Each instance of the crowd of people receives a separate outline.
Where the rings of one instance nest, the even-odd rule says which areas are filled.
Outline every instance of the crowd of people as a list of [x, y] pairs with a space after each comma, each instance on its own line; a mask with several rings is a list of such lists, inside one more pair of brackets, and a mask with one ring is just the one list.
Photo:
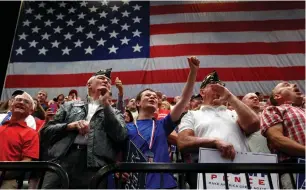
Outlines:
[[[153, 89], [144, 89], [126, 102], [123, 101], [124, 93], [124, 86], [120, 79], [116, 77], [115, 84], [119, 92], [116, 103], [112, 102], [111, 83], [111, 69], [101, 70], [93, 74], [86, 84], [88, 97], [84, 100], [79, 99], [77, 90], [71, 90], [67, 96], [61, 94], [49, 101], [46, 90], [40, 90], [34, 98], [23, 90], [17, 90], [12, 94], [11, 99], [1, 103], [0, 125], [0, 161], [33, 161], [38, 160], [55, 162], [61, 165], [68, 174], [70, 182], [70, 188], [88, 188], [91, 177], [102, 167], [112, 163], [126, 161], [122, 154], [126, 140], [131, 140], [145, 156], [148, 162], [172, 162], [180, 158], [185, 163], [198, 163], [199, 147], [218, 149], [222, 157], [231, 160], [235, 159], [236, 152], [259, 152], [277, 154], [279, 163], [297, 163], [297, 158], [305, 158], [305, 96], [296, 85], [285, 81], [278, 83], [271, 91], [270, 97], [265, 100], [262, 94], [255, 89], [240, 99], [228, 90], [225, 83], [220, 80], [216, 70], [205, 77], [196, 95], [192, 95], [200, 62], [196, 57], [189, 57], [186, 61], [189, 65], [189, 74], [181, 95], [174, 98], [172, 102], [168, 101], [166, 95]], [[172, 174], [168, 173], [161, 175], [157, 173], [149, 173], [146, 178], [146, 188], [154, 189], [165, 188], [177, 188], [177, 180]], [[11, 173], [1, 174], [0, 187], [4, 188], [17, 189], [19, 173]], [[60, 179], [53, 172], [47, 172], [42, 183], [42, 188], [60, 189]], [[197, 188], [197, 174], [185, 173], [189, 188]], [[36, 188], [40, 175], [34, 172], [30, 175], [29, 184], [30, 188]], [[104, 179], [100, 184], [99, 188], [105, 189], [110, 187], [111, 180], [120, 177], [116, 173], [113, 178]], [[289, 176], [284, 174], [281, 179], [282, 188], [292, 188]], [[124, 173], [122, 178], [127, 180], [129, 173]], [[159, 185], [162, 177], [164, 186]]]

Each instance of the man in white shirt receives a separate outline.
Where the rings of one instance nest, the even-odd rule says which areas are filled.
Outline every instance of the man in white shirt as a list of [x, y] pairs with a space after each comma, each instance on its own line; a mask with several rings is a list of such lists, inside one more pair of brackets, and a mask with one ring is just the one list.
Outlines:
[[[258, 130], [260, 126], [259, 118], [256, 113], [243, 103], [225, 87], [225, 84], [219, 80], [218, 74], [214, 71], [205, 78], [200, 87], [200, 94], [203, 99], [203, 103], [200, 109], [195, 111], [190, 111], [183, 117], [179, 126], [179, 131], [177, 144], [180, 150], [185, 153], [192, 153], [192, 158], [193, 162], [197, 162], [198, 156], [198, 151], [199, 147], [211, 148], [215, 148], [219, 150], [223, 158], [234, 159], [236, 151], [240, 151], [245, 152], [249, 150], [245, 134], [250, 134]], [[189, 184], [192, 188], [196, 188], [196, 176], [191, 176], [192, 182]], [[224, 102], [230, 103], [234, 109], [233, 111], [229, 110], [224, 106]]]
[[[256, 113], [250, 108], [243, 103], [234, 95], [228, 90], [220, 80], [216, 72], [215, 71], [207, 76], [201, 85], [200, 92], [203, 99], [203, 103], [200, 109], [196, 111], [190, 111], [183, 117], [179, 127], [179, 132], [178, 145], [181, 151], [190, 151], [193, 149], [201, 147], [212, 148], [216, 148], [221, 152], [221, 156], [227, 158], [234, 159], [235, 155], [235, 151], [249, 151], [245, 135], [246, 134], [250, 134], [258, 130], [260, 126], [260, 120]], [[221, 105], [226, 101], [231, 104], [235, 111], [228, 110], [225, 106]]]

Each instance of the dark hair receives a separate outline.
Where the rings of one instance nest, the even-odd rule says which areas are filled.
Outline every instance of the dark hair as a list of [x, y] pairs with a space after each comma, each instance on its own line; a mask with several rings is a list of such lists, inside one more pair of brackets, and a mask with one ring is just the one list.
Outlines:
[[[147, 88], [141, 91], [136, 95], [135, 102], [140, 101], [142, 96], [142, 93], [145, 91], [149, 91], [157, 93], [156, 92], [156, 91], [150, 88]], [[136, 104], [137, 111], [139, 112], [139, 108]]]
[[260, 92], [255, 92], [255, 93], [258, 97], [260, 94]]
[[72, 95], [70, 94], [75, 93], [76, 97], [78, 97], [78, 93], [77, 90], [74, 89], [70, 90], [70, 91], [68, 95]]
[[134, 119], [132, 114], [130, 110], [126, 109], [125, 112], [127, 112], [129, 117], [130, 117], [130, 121], [128, 122], [134, 122]]

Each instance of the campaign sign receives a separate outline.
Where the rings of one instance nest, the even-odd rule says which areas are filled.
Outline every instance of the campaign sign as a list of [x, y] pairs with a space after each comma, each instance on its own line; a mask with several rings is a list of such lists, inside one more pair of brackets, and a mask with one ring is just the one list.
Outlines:
[[[146, 179], [146, 173], [129, 173], [129, 180], [125, 183], [124, 188], [127, 189], [145, 189]], [[147, 161], [142, 153], [131, 140], [129, 140], [127, 146], [127, 153], [126, 162], [134, 163], [143, 162], [147, 162]]]
[[[305, 184], [306, 182], [305, 173], [299, 173], [298, 172], [296, 181], [297, 187], [297, 189], [306, 189], [306, 184]], [[299, 164], [301, 164], [305, 165], [305, 159], [303, 159], [299, 158], [298, 161]]]
[[[199, 163], [277, 163], [277, 155], [273, 154], [260, 153], [244, 152], [236, 152], [235, 160], [231, 160], [222, 158], [220, 153], [217, 149], [212, 149], [200, 148], [199, 155]], [[206, 173], [205, 177], [206, 189], [225, 189], [225, 178], [223, 173]], [[268, 175], [263, 173], [248, 173], [250, 185], [252, 189], [271, 189], [269, 183], [268, 179]], [[229, 189], [247, 189], [247, 185], [245, 173], [228, 173], [227, 176], [228, 181]], [[274, 189], [279, 189], [278, 180], [278, 174], [271, 174], [272, 182]], [[203, 178], [202, 174], [198, 174], [198, 180], [197, 189], [203, 189]]]

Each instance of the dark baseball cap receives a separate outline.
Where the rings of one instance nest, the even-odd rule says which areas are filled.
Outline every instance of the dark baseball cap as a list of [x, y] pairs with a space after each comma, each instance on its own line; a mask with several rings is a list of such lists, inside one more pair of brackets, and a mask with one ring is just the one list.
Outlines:
[[200, 94], [196, 94], [191, 96], [191, 100], [196, 99], [202, 99], [202, 96]]

